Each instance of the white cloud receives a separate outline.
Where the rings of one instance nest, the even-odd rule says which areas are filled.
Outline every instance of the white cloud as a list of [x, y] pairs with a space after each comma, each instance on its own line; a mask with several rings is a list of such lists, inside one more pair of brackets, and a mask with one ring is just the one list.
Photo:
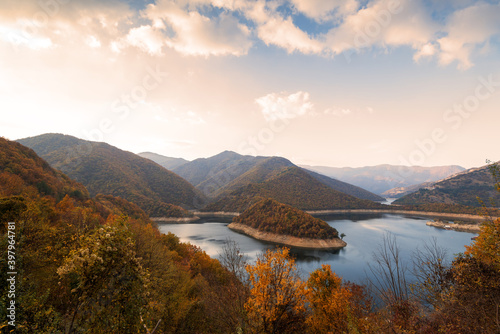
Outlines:
[[477, 47], [486, 42], [493, 36], [500, 34], [500, 4], [489, 4], [481, 3], [456, 12], [451, 17], [446, 27], [447, 36], [439, 39], [438, 42], [440, 47], [439, 62], [443, 65], [447, 65], [457, 60], [459, 69], [467, 69], [474, 65], [471, 60], [471, 54]]
[[324, 21], [338, 17], [342, 17], [348, 14], [355, 12], [359, 8], [359, 4], [357, 0], [290, 0], [293, 4], [296, 9], [307, 16], [314, 19], [318, 21]]
[[314, 108], [313, 104], [310, 100], [310, 93], [299, 91], [295, 93], [287, 95], [287, 93], [271, 93], [256, 99], [255, 102], [261, 107], [261, 111], [264, 117], [267, 121], [271, 121], [279, 119], [292, 119], [312, 112]]
[[173, 36], [165, 36], [165, 43], [166, 45], [185, 55], [200, 55], [204, 56], [215, 55], [231, 55], [240, 56], [246, 54], [252, 45], [252, 43], [249, 38], [250, 32], [247, 26], [241, 23], [234, 17], [228, 14], [223, 13], [217, 17], [210, 18], [202, 15], [196, 11], [187, 11], [172, 2], [166, 1], [160, 1], [155, 5], [149, 5], [145, 13], [147, 17], [160, 27], [160, 19], [173, 31]]
[[[389, 0], [379, 0], [371, 2], [367, 7], [345, 17], [341, 25], [332, 29], [325, 35], [326, 45], [330, 51], [334, 55], [350, 50], [358, 50], [372, 47], [409, 46], [415, 49], [417, 53], [428, 52], [428, 44], [434, 37], [439, 28], [437, 24], [433, 22], [430, 16], [425, 10], [421, 3], [415, 1], [403, 0], [397, 2]], [[421, 50], [426, 47], [426, 51]]]
[[320, 42], [309, 37], [309, 35], [294, 25], [291, 18], [285, 19], [278, 17], [274, 17], [258, 27], [258, 35], [267, 45], [272, 44], [285, 49], [290, 53], [295, 51], [299, 51], [305, 54], [316, 53], [321, 53], [323, 47]]
[[161, 32], [154, 28], [150, 26], [139, 26], [141, 27], [131, 29], [125, 39], [129, 45], [135, 46], [144, 51], [152, 55], [162, 55], [162, 48], [164, 44], [163, 40], [163, 36]]

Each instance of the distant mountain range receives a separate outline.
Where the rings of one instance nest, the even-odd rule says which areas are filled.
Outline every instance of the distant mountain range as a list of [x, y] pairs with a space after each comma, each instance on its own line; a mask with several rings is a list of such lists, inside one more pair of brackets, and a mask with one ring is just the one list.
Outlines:
[[149, 159], [169, 170], [171, 170], [184, 164], [188, 163], [189, 161], [182, 158], [176, 158], [168, 157], [154, 153], [150, 152], [141, 152], [143, 153], [138, 153], [139, 156]]
[[136, 204], [151, 216], [181, 216], [189, 214], [179, 206], [193, 208], [197, 202], [202, 202], [205, 197], [187, 181], [150, 160], [129, 152], [124, 151], [105, 143], [92, 142], [61, 134], [45, 134], [38, 136], [17, 140], [20, 144], [30, 147], [53, 167], [63, 172], [75, 180], [85, 185], [92, 196], [103, 194], [121, 197]]
[[316, 172], [348, 183], [362, 188], [379, 195], [383, 194], [390, 189], [411, 186], [423, 183], [436, 181], [465, 170], [463, 167], [454, 165], [449, 166], [429, 167], [412, 166], [410, 167], [384, 164], [384, 165], [362, 167], [356, 168], [346, 167], [342, 168], [319, 166], [302, 166], [302, 167]]
[[[495, 187], [495, 181], [488, 166], [470, 169], [439, 181], [427, 184], [425, 187], [415, 192], [402, 197], [395, 201], [394, 204], [405, 205], [418, 205], [432, 203], [439, 203], [454, 204], [478, 207], [482, 205], [478, 199], [479, 198], [483, 201], [486, 206], [500, 207], [500, 194]], [[489, 205], [492, 200], [494, 205]]]

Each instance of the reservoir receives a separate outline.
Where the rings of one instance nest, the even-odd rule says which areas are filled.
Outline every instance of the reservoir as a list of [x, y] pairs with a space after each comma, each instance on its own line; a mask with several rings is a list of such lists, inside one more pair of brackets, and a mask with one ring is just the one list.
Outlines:
[[[363, 215], [350, 215], [335, 215], [320, 217], [330, 225], [338, 230], [339, 234], [344, 233], [347, 246], [339, 251], [324, 251], [292, 249], [292, 253], [296, 256], [298, 266], [304, 278], [311, 272], [325, 264], [329, 264], [334, 272], [345, 279], [358, 283], [363, 283], [369, 273], [367, 265], [371, 262], [373, 254], [382, 243], [384, 235], [388, 233], [395, 236], [401, 252], [402, 259], [411, 267], [411, 254], [418, 248], [423, 249], [424, 242], [430, 243], [434, 237], [439, 246], [447, 250], [448, 260], [452, 260], [455, 254], [465, 252], [465, 245], [470, 245], [475, 234], [441, 229], [425, 225], [429, 218], [413, 217], [393, 214]], [[253, 262], [260, 252], [277, 247], [275, 245], [263, 242], [232, 231], [226, 226], [231, 222], [215, 219], [188, 224], [160, 224], [159, 228], [162, 233], [172, 232], [178, 236], [182, 242], [189, 242], [199, 247], [212, 257], [217, 258], [225, 241], [229, 239], [234, 240], [238, 245], [241, 252], [248, 256], [249, 262]]]

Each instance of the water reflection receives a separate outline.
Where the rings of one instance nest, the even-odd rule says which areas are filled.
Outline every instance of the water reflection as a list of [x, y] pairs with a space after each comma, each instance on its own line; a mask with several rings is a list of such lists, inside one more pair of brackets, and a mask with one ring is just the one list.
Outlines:
[[[390, 214], [379, 214], [377, 215], [351, 215], [322, 217], [330, 225], [346, 235], [343, 239], [348, 243], [347, 247], [337, 251], [327, 251], [292, 249], [291, 252], [297, 257], [297, 263], [305, 278], [312, 271], [318, 268], [323, 264], [329, 264], [336, 273], [351, 281], [361, 282], [366, 276], [365, 270], [367, 265], [372, 259], [372, 254], [381, 243], [385, 233], [389, 232], [395, 235], [401, 250], [401, 255], [404, 261], [410, 261], [411, 253], [418, 247], [422, 247], [423, 243], [435, 237], [441, 247], [448, 249], [450, 260], [454, 254], [465, 251], [464, 245], [469, 245], [474, 234], [440, 229], [424, 225], [427, 218], [412, 217]], [[194, 224], [166, 224], [160, 225], [160, 230], [164, 233], [171, 232], [179, 236], [182, 242], [190, 242], [200, 247], [207, 252], [210, 256], [217, 257], [226, 239], [231, 239], [237, 242], [241, 251], [247, 255], [250, 261], [254, 261], [259, 253], [267, 249], [277, 247], [272, 244], [259, 241], [238, 233], [234, 232], [227, 228], [228, 222], [222, 222], [218, 219]]]

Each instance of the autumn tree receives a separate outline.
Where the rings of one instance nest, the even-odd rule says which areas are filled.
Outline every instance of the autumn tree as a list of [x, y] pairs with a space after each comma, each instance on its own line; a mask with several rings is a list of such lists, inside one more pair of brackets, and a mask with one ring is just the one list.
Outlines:
[[268, 250], [258, 257], [255, 265], [248, 265], [246, 268], [249, 275], [249, 279], [251, 287], [249, 299], [245, 305], [251, 326], [256, 333], [304, 333], [305, 311], [305, 283], [301, 280], [294, 260], [290, 254], [288, 248], [283, 248], [274, 251]]
[[62, 281], [70, 290], [73, 306], [68, 316], [68, 333], [82, 332], [91, 333], [138, 333], [140, 328], [140, 318], [144, 303], [144, 291], [146, 290], [147, 276], [135, 252], [134, 240], [124, 224], [119, 222], [109, 225], [105, 225], [97, 229], [92, 233], [83, 237], [78, 248], [71, 252], [62, 265], [57, 271]]
[[329, 265], [322, 265], [322, 268], [316, 270], [311, 273], [307, 282], [307, 291], [306, 293], [311, 311], [311, 313], [307, 320], [308, 329], [313, 333], [339, 333], [366, 332], [368, 325], [366, 320], [371, 308], [371, 300], [361, 286], [351, 283], [343, 283], [341, 278], [332, 272]]

